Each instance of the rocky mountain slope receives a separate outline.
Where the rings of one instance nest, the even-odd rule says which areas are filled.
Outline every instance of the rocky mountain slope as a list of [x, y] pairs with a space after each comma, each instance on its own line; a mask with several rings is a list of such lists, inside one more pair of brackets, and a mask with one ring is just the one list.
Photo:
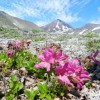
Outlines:
[[52, 22], [42, 27], [39, 27], [35, 24], [31, 22], [15, 17], [12, 16], [8, 14], [3, 11], [0, 11], [0, 26], [3, 26], [8, 28], [12, 28], [19, 29], [27, 31], [34, 30], [44, 30], [54, 33], [65, 33], [72, 34], [77, 33], [81, 34], [89, 32], [100, 33], [100, 24], [97, 24], [89, 23], [79, 28], [74, 28], [70, 26], [70, 25], [59, 19], [55, 20]]
[[72, 31], [72, 27], [61, 20], [59, 19], [56, 20], [50, 23], [45, 26], [42, 27], [43, 29], [48, 31], [51, 32], [71, 32]]
[[97, 24], [89, 23], [79, 28], [74, 29], [74, 32], [77, 33], [82, 34], [88, 32], [100, 33], [100, 24]]
[[19, 28], [20, 29], [29, 31], [35, 29], [35, 30], [39, 30], [42, 29], [35, 24], [31, 22], [24, 20], [21, 19], [16, 17], [11, 16], [8, 14], [2, 11], [0, 11], [0, 26], [3, 26], [9, 28]]
[[43, 29], [49, 31], [50, 32], [54, 32], [61, 33], [59, 32], [63, 33], [67, 33], [71, 34], [76, 33], [82, 34], [87, 32], [91, 32], [100, 33], [100, 24], [97, 24], [89, 23], [79, 28], [74, 28], [70, 26], [70, 25], [59, 19], [56, 20], [42, 27]]

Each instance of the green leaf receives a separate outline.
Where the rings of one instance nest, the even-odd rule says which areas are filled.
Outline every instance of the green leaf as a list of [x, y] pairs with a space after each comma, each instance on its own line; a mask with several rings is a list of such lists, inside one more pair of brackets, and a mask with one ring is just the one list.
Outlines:
[[43, 84], [39, 83], [38, 86], [39, 91], [42, 93], [47, 93], [48, 92], [48, 88], [46, 84], [47, 83]]
[[43, 94], [41, 93], [39, 98], [41, 98], [41, 99], [46, 97], [46, 94], [44, 92]]
[[46, 100], [52, 100], [51, 96], [49, 94], [46, 96]]
[[34, 99], [38, 92], [37, 90], [32, 89], [31, 91], [25, 90], [24, 92], [28, 99], [29, 100], [34, 100]]
[[23, 87], [23, 83], [19, 83], [19, 89], [17, 90], [21, 90]]
[[17, 81], [16, 76], [12, 75], [11, 74], [11, 79], [14, 83], [15, 82]]
[[63, 96], [64, 96], [64, 93], [62, 91], [60, 95]]
[[27, 97], [29, 98], [30, 96], [30, 91], [26, 90], [24, 92]]
[[12, 80], [9, 84], [10, 88], [13, 88], [14, 84]]
[[8, 94], [10, 95], [6, 95], [6, 100], [13, 100], [14, 99], [14, 95], [12, 94]]

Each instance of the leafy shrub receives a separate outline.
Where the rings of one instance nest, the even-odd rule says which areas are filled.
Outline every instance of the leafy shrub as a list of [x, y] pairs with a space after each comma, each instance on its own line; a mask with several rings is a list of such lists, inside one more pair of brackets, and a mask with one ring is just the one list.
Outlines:
[[6, 93], [5, 97], [6, 97], [7, 100], [13, 100], [17, 95], [18, 97], [18, 93], [22, 88], [23, 90], [23, 83], [22, 83], [16, 80], [18, 79], [13, 75], [11, 75], [9, 83], [10, 91]]

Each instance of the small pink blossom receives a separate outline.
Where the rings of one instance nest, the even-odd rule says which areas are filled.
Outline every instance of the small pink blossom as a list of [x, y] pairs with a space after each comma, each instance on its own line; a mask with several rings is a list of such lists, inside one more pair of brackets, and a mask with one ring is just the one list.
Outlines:
[[17, 40], [16, 42], [16, 46], [18, 46], [22, 45], [22, 40]]
[[67, 55], [63, 55], [62, 50], [57, 51], [59, 52], [54, 52], [53, 57], [54, 55], [55, 62], [59, 64], [60, 66], [64, 66], [65, 62], [68, 60], [68, 56]]
[[8, 56], [11, 57], [15, 54], [14, 53], [13, 50], [8, 50], [7, 53]]
[[53, 55], [51, 52], [45, 49], [43, 52], [43, 55], [39, 55], [38, 57], [42, 62], [38, 64], [35, 65], [36, 68], [46, 68], [47, 71], [50, 71], [51, 64], [55, 63], [54, 62], [54, 58], [52, 57]]
[[29, 47], [29, 44], [32, 42], [29, 38], [26, 42], [26, 43]]

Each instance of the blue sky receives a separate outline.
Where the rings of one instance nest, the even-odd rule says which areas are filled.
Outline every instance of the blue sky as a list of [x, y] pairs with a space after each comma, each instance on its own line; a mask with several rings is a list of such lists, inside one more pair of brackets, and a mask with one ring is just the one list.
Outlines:
[[21, 18], [35, 23], [40, 26], [47, 24], [50, 22], [54, 21], [52, 20], [60, 19], [64, 21], [74, 27], [80, 27], [86, 24], [87, 23], [96, 23], [100, 24], [100, 0], [0, 0], [0, 10], [4, 11], [13, 16]]

